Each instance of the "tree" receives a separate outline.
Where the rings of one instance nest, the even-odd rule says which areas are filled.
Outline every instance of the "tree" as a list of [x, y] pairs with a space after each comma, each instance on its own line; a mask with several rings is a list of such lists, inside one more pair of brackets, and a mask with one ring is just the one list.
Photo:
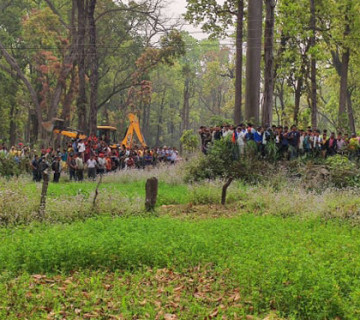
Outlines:
[[260, 87], [260, 78], [261, 54], [262, 32], [262, 0], [253, 0], [249, 1], [248, 8], [247, 43], [246, 64], [246, 82], [245, 105], [245, 116], [246, 120], [259, 122]]
[[242, 69], [243, 31], [244, 7], [244, 0], [227, 0], [221, 5], [215, 1], [201, 0], [187, 0], [187, 11], [185, 18], [189, 21], [197, 24], [202, 23], [202, 29], [207, 32], [211, 33], [212, 37], [215, 37], [227, 35], [226, 31], [228, 27], [235, 23], [236, 27], [236, 39], [235, 88], [234, 122], [238, 124], [242, 119], [242, 113], [241, 109], [242, 103]]
[[310, 40], [309, 45], [310, 43], [311, 57], [310, 61], [311, 69], [310, 73], [311, 85], [311, 125], [314, 129], [317, 128], [317, 96], [316, 63], [315, 47], [316, 43], [316, 17], [315, 0], [310, 0], [310, 19], [309, 26], [311, 33]]
[[264, 61], [265, 65], [264, 80], [264, 98], [262, 110], [262, 122], [263, 126], [270, 125], [272, 124], [273, 93], [274, 89], [274, 68], [273, 53], [274, 31], [275, 10], [276, 0], [265, 0], [266, 8], [265, 32], [264, 35], [265, 39], [264, 44]]

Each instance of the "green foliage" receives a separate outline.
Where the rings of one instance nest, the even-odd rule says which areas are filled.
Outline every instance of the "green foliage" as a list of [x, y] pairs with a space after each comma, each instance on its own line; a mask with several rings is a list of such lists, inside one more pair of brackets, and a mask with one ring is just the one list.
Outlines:
[[349, 160], [348, 157], [340, 155], [336, 155], [331, 157], [328, 157], [325, 163], [329, 169], [331, 177], [331, 182], [337, 187], [345, 187], [360, 186], [360, 170], [358, 166], [357, 166], [355, 162]]
[[[57, 272], [68, 273], [85, 269], [125, 270], [128, 278], [139, 273], [145, 276], [153, 274], [149, 267], [158, 275], [162, 274], [158, 267], [171, 269], [173, 278], [179, 273], [195, 274], [194, 267], [210, 264], [210, 268], [226, 274], [225, 282], [212, 288], [210, 292], [202, 293], [201, 283], [208, 280], [210, 276], [194, 277], [188, 282], [183, 278], [183, 287], [191, 286], [192, 290], [176, 289], [187, 293], [181, 305], [188, 306], [183, 310], [175, 308], [174, 313], [190, 318], [199, 316], [198, 299], [192, 299], [195, 286], [200, 298], [216, 300], [226, 294], [226, 290], [237, 288], [239, 296], [235, 303], [245, 305], [238, 310], [254, 315], [266, 314], [275, 308], [282, 318], [317, 319], [334, 318], [357, 319], [360, 305], [358, 292], [360, 263], [359, 250], [359, 229], [336, 221], [324, 223], [319, 220], [302, 221], [298, 219], [268, 216], [258, 217], [251, 215], [244, 215], [239, 217], [185, 221], [166, 217], [161, 218], [93, 219], [68, 225], [41, 225], [18, 229], [1, 229], [0, 260], [0, 269], [14, 275], [24, 272], [40, 274]], [[0, 280], [1, 306], [8, 306], [14, 298], [6, 292], [13, 292], [13, 286], [4, 286], [9, 280]], [[134, 314], [137, 302], [129, 298], [129, 282], [122, 294], [123, 308]], [[227, 303], [228, 299], [224, 299], [225, 308], [219, 308], [219, 314], [230, 316], [237, 306]], [[17, 303], [8, 311], [1, 307], [0, 312], [20, 312], [26, 304]], [[137, 317], [154, 310], [155, 306], [151, 303], [146, 309], [136, 309]], [[216, 305], [205, 305], [200, 310], [204, 317]], [[70, 296], [75, 297], [71, 290], [74, 279], [63, 288]], [[65, 296], [52, 295], [52, 301], [63, 300]], [[39, 304], [30, 295], [26, 298], [35, 305]], [[90, 283], [104, 280], [95, 276]], [[50, 308], [59, 311], [52, 303]], [[14, 287], [22, 288], [17, 282]], [[138, 287], [142, 281], [135, 281]], [[151, 280], [146, 286], [153, 285]], [[43, 299], [41, 292], [38, 299]], [[166, 277], [160, 277], [164, 282]]]
[[22, 173], [24, 173], [29, 170], [29, 166], [28, 161], [27, 159], [19, 159], [17, 162], [14, 157], [9, 155], [5, 155], [4, 153], [0, 153], [0, 176], [9, 177], [14, 176], [18, 176]]
[[194, 134], [193, 130], [185, 130], [182, 135], [180, 139], [180, 141], [182, 145], [185, 150], [190, 152], [194, 152], [198, 147], [199, 140], [197, 135]]
[[210, 147], [206, 156], [201, 155], [188, 163], [185, 168], [185, 182], [197, 181], [201, 181], [206, 179], [227, 178], [231, 177], [235, 179], [240, 179], [247, 182], [256, 183], [269, 177], [273, 174], [274, 170], [273, 166], [269, 163], [263, 160], [258, 158], [258, 151], [256, 143], [251, 141], [246, 145], [245, 156], [240, 157], [238, 145], [233, 143], [229, 136], [228, 138], [215, 141], [214, 144]]
[[215, 141], [213, 145], [210, 147], [206, 156], [202, 155], [192, 160], [186, 167], [185, 181], [200, 181], [206, 179], [224, 178], [228, 176], [234, 172], [232, 171], [235, 158], [237, 156], [236, 151], [237, 146], [232, 143], [230, 139], [224, 139]]
[[215, 115], [210, 118], [209, 123], [210, 126], [221, 126], [225, 124], [229, 124], [233, 121], [220, 115]]

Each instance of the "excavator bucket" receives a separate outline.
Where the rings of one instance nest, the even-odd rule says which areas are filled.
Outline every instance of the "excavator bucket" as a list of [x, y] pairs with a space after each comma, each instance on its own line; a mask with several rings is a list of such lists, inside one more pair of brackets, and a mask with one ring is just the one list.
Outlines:
[[63, 119], [55, 118], [52, 119], [52, 120], [44, 122], [42, 122], [42, 125], [45, 130], [50, 133], [54, 131], [55, 129], [60, 130], [64, 130], [65, 128], [65, 123]]

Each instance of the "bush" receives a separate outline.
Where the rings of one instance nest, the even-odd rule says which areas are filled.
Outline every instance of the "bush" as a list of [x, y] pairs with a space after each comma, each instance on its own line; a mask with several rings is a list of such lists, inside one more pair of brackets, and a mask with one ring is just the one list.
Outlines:
[[329, 171], [330, 175], [330, 181], [334, 186], [339, 187], [351, 187], [360, 185], [360, 171], [355, 162], [350, 161], [347, 157], [340, 155], [337, 155], [327, 158], [326, 162], [326, 166]]
[[237, 145], [231, 142], [229, 138], [225, 140], [219, 140], [214, 142], [206, 156], [202, 155], [195, 157], [185, 167], [185, 182], [196, 182], [208, 179], [214, 180], [218, 178], [223, 179], [230, 177], [252, 183], [256, 183], [264, 180], [264, 178], [271, 176], [274, 172], [274, 166], [268, 162], [258, 158], [257, 147], [256, 145], [249, 143], [246, 150], [246, 156], [240, 157]]
[[180, 141], [185, 151], [193, 152], [197, 149], [198, 145], [198, 137], [194, 134], [193, 130], [185, 130], [182, 135], [180, 139]]
[[0, 153], [0, 175], [5, 177], [18, 176], [22, 173], [24, 173], [29, 170], [29, 166], [28, 159], [22, 158], [17, 161], [16, 162], [16, 158], [10, 155], [2, 153]]
[[206, 156], [202, 155], [197, 156], [185, 166], [185, 181], [188, 182], [201, 181], [207, 179], [225, 178], [232, 172], [233, 166], [235, 160], [238, 155], [236, 152], [237, 146], [233, 144], [230, 140], [227, 139], [223, 140], [218, 140], [210, 147]]

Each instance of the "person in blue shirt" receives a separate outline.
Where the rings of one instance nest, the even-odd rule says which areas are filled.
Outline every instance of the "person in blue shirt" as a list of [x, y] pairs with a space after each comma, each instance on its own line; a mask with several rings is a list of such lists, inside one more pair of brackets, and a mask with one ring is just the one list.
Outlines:
[[290, 151], [290, 159], [297, 157], [298, 153], [298, 149], [300, 137], [300, 133], [297, 130], [297, 128], [294, 124], [291, 128], [291, 130], [288, 135], [287, 138], [289, 145], [291, 146]]
[[251, 141], [251, 140], [254, 141], [254, 134], [253, 134], [251, 126], [248, 126], [247, 131], [246, 135], [245, 133], [245, 138], [246, 142]]
[[262, 127], [258, 127], [256, 132], [254, 134], [254, 141], [255, 141], [257, 145], [257, 149], [259, 153], [262, 153], [262, 142], [263, 138], [262, 136], [263, 132], [263, 128]]

